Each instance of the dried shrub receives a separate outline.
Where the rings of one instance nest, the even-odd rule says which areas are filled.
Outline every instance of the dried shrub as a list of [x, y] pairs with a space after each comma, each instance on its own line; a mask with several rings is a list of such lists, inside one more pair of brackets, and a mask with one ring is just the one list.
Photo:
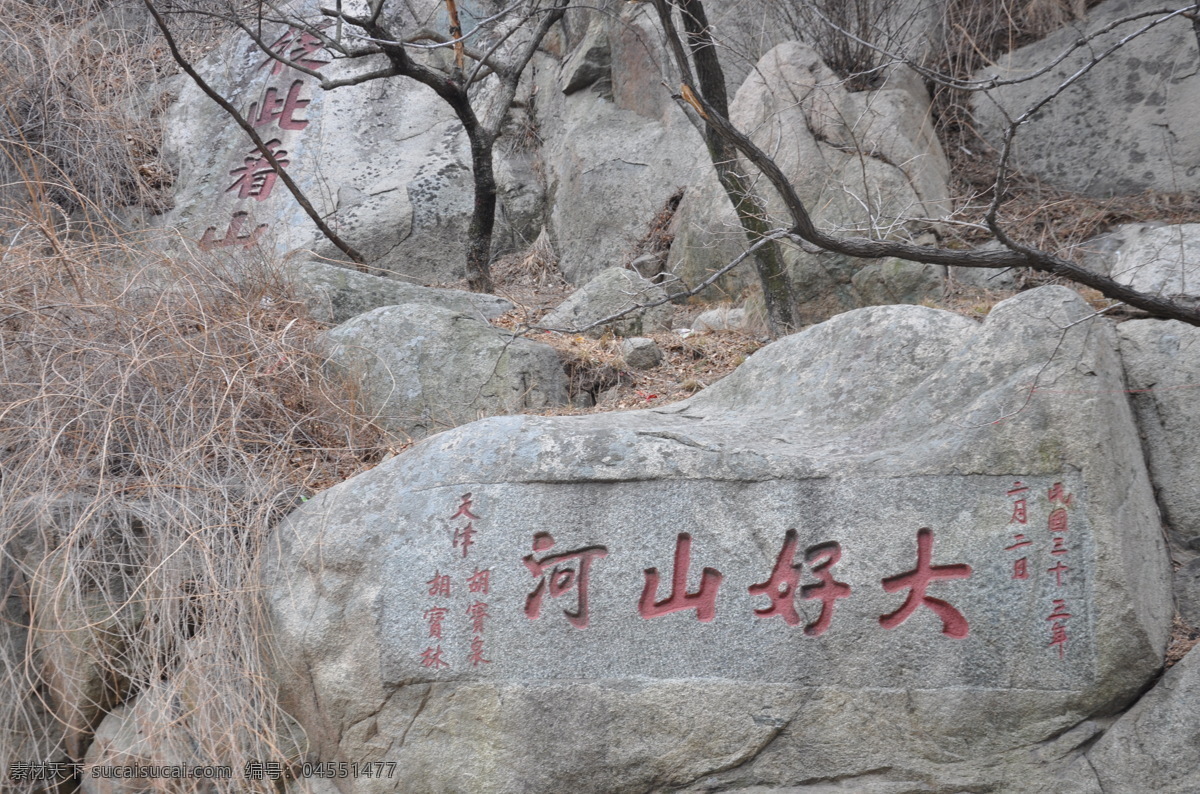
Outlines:
[[[352, 391], [326, 374], [313, 323], [270, 261], [253, 258], [168, 259], [122, 241], [111, 228], [87, 240], [61, 236], [37, 211], [0, 219], [27, 232], [0, 248], [0, 532], [0, 585], [5, 587], [7, 617], [0, 634], [0, 763], [80, 760], [101, 717], [122, 706], [155, 718], [136, 748], [142, 763], [232, 766], [232, 779], [211, 782], [213, 791], [274, 790], [274, 782], [242, 779], [244, 763], [293, 760], [302, 750], [275, 704], [264, 660], [265, 621], [255, 588], [266, 537], [277, 522], [312, 491], [373, 465], [383, 453], [384, 436], [353, 412]], [[177, 780], [140, 780], [153, 790], [170, 790]]]
[[810, 43], [818, 52], [827, 66], [846, 81], [846, 90], [859, 91], [874, 87], [878, 69], [887, 59], [879, 50], [891, 50], [896, 38], [894, 9], [900, 5], [894, 0], [805, 0], [804, 2], [780, 4], [777, 11], [786, 27], [801, 40]]
[[[8, 57], [0, 62], [0, 84], [6, 86], [4, 111], [0, 116], [0, 171], [5, 183], [27, 182], [45, 189], [43, 198], [74, 212], [85, 207], [77, 199], [81, 195], [94, 207], [115, 208], [133, 206], [162, 210], [173, 175], [158, 153], [161, 136], [159, 118], [166, 105], [154, 90], [160, 68], [153, 57], [154, 39], [137, 6], [83, 1], [46, 4], [29, 0], [0, 0], [0, 40]], [[28, 147], [39, 156], [31, 160], [22, 148]]]

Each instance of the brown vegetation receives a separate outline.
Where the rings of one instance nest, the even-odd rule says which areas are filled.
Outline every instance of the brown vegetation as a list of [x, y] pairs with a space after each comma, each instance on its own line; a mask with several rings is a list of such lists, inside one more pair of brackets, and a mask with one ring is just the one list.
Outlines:
[[0, 756], [5, 761], [80, 758], [98, 719], [110, 708], [139, 699], [151, 712], [176, 714], [169, 729], [146, 739], [151, 762], [232, 765], [240, 771], [223, 791], [246, 791], [239, 766], [249, 760], [295, 756], [297, 749], [273, 747], [283, 725], [262, 660], [263, 621], [253, 588], [267, 535], [277, 522], [311, 493], [373, 465], [384, 452], [385, 436], [354, 413], [351, 385], [330, 379], [314, 340], [318, 330], [268, 262], [255, 259], [171, 259], [94, 227], [65, 235], [40, 204], [0, 219], [5, 228], [22, 230], [0, 253], [0, 484], [0, 540], [9, 619], [0, 630], [0, 680], [8, 696], [0, 700]]

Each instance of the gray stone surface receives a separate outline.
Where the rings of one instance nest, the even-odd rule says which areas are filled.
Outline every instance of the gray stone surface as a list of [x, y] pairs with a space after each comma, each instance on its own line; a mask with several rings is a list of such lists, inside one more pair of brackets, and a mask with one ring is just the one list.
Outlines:
[[1013, 290], [1018, 287], [1020, 274], [1018, 270], [1012, 268], [1002, 269], [958, 267], [951, 266], [947, 268], [951, 281], [970, 287], [997, 290]]
[[662, 361], [663, 355], [662, 351], [652, 339], [641, 337], [633, 337], [622, 341], [620, 347], [621, 355], [627, 366], [636, 369], [647, 369], [655, 367]]
[[432, 305], [485, 319], [493, 319], [510, 310], [514, 305], [505, 299], [493, 295], [455, 290], [423, 287], [334, 265], [309, 260], [289, 263], [286, 267], [313, 317], [324, 322], [341, 323], [378, 307], [408, 303]]
[[888, 259], [864, 265], [854, 274], [851, 281], [863, 305], [916, 304], [925, 301], [937, 301], [943, 297], [945, 287], [946, 267], [917, 263], [896, 259]]
[[566, 377], [557, 353], [549, 346], [507, 334], [473, 316], [423, 304], [378, 307], [326, 332], [330, 363], [360, 382], [364, 402], [386, 428], [419, 437], [486, 416], [566, 404], [567, 398]]
[[1200, 709], [1200, 654], [1194, 649], [1163, 676], [1153, 689], [1115, 723], [1086, 754], [1102, 785], [1104, 794], [1139, 794], [1152, 791], [1173, 794], [1188, 794], [1200, 790], [1200, 721], [1196, 718]]
[[1187, 297], [1200, 300], [1200, 223], [1171, 225], [1151, 224], [1131, 224], [1119, 227], [1108, 235], [1102, 262], [1107, 265], [1107, 272], [1114, 280], [1145, 293], [1170, 297]]
[[667, 116], [665, 121], [652, 120], [621, 108], [592, 90], [581, 90], [564, 97], [557, 84], [557, 67], [542, 63], [537, 70], [539, 90], [537, 107], [548, 202], [548, 228], [564, 275], [572, 284], [581, 285], [623, 258], [649, 230], [651, 222], [678, 189], [693, 182], [704, 148], [700, 136], [681, 113]]
[[608, 37], [608, 22], [606, 17], [594, 13], [589, 16], [589, 23], [582, 39], [563, 62], [560, 73], [561, 90], [565, 94], [570, 94], [609, 78], [611, 66], [611, 53]]
[[[1056, 186], [1097, 196], [1132, 194], [1148, 189], [1191, 192], [1200, 187], [1200, 171], [1193, 167], [1200, 159], [1200, 127], [1197, 123], [1197, 109], [1200, 105], [1200, 78], [1196, 36], [1188, 20], [1179, 16], [1137, 37], [1090, 70], [1021, 128], [1016, 139], [1015, 162], [1021, 169]], [[1123, 24], [1052, 66], [1052, 62], [1080, 38], [1081, 32], [1092, 33], [1117, 20], [1149, 8], [1138, 0], [1109, 0], [1089, 10], [1084, 26], [1067, 26], [1000, 59], [996, 67], [986, 67], [974, 76], [976, 80], [1026, 78], [1049, 66], [1046, 73], [974, 96], [973, 109], [980, 132], [998, 147], [1006, 125], [1000, 107], [1015, 119], [1062, 84], [1096, 56], [1149, 22], [1144, 18]]]
[[[1087, 718], [1117, 711], [1137, 696], [1159, 667], [1171, 614], [1170, 572], [1110, 327], [1066, 288], [1046, 287], [998, 304], [983, 323], [924, 307], [875, 307], [852, 312], [765, 347], [731, 375], [684, 403], [617, 415], [493, 418], [441, 434], [307, 502], [278, 529], [265, 583], [283, 705], [301, 722], [320, 757], [396, 761], [408, 773], [405, 781], [350, 780], [352, 791], [599, 792], [674, 789], [700, 791], [838, 784], [848, 791], [1039, 791], [1038, 763], [1063, 758], [1097, 734]], [[925, 601], [906, 589], [928, 536], [927, 563], [956, 578], [930, 580]], [[582, 602], [582, 554], [588, 558], [587, 604]]]
[[[428, 89], [410, 80], [390, 79], [324, 92], [313, 78], [281, 67], [278, 73], [247, 37], [238, 36], [219, 47], [198, 65], [202, 76], [254, 122], [262, 108], [270, 104], [280, 117], [267, 116], [257, 130], [267, 141], [278, 140], [276, 155], [286, 152], [287, 169], [319, 212], [375, 266], [421, 283], [446, 283], [464, 276], [466, 231], [473, 204], [471, 162], [467, 138], [449, 106]], [[165, 156], [178, 167], [174, 208], [162, 221], [198, 242], [212, 226], [211, 241], [230, 241], [229, 226], [234, 213], [246, 213], [234, 238], [260, 234], [259, 243], [279, 253], [304, 249], [335, 260], [345, 256], [322, 237], [280, 180], [250, 196], [241, 171], [255, 147], [225, 113], [188, 80], [165, 116]], [[500, 197], [496, 246], [501, 249], [540, 225], [542, 190], [528, 162], [528, 155], [499, 145], [495, 151]], [[465, 0], [457, 5], [466, 26], [493, 5], [485, 0]], [[318, 68], [323, 77], [346, 77], [363, 67], [339, 61]], [[423, 0], [407, 5], [415, 16], [437, 14], [443, 3]], [[288, 28], [277, 25], [267, 27], [263, 36], [271, 42], [286, 34]], [[311, 60], [330, 60], [316, 51]]]
[[692, 330], [697, 331], [730, 330], [743, 330], [747, 328], [749, 323], [748, 315], [745, 308], [735, 308], [723, 307], [702, 312], [692, 323]]
[[[204, 690], [204, 673], [192, 668], [191, 686], [176, 688], [178, 680], [166, 686], [151, 685], [108, 713], [100, 724], [84, 758], [80, 794], [140, 794], [161, 787], [168, 774], [161, 772], [114, 777], [110, 771], [151, 767], [212, 769], [217, 764], [230, 767], [223, 784], [237, 790], [251, 790], [242, 767], [234, 766], [228, 757], [204, 757], [215, 748], [195, 742], [196, 735], [214, 736], [231, 725], [203, 725], [202, 720], [212, 718], [211, 712], [206, 715], [203, 700], [212, 695]], [[271, 748], [256, 760], [278, 763], [286, 769], [303, 756], [304, 736], [294, 721], [284, 718], [278, 732], [264, 743]], [[213, 646], [214, 640], [201, 633], [188, 641], [189, 648], [180, 655], [193, 661], [204, 654], [203, 645]], [[212, 791], [207, 782], [193, 778], [177, 788], [184, 791]], [[178, 667], [174, 672], [179, 679], [184, 677]]]
[[[876, 91], [848, 92], [811, 47], [790, 41], [769, 51], [739, 90], [730, 110], [731, 121], [772, 154], [821, 228], [853, 236], [914, 238], [929, 227], [923, 219], [940, 218], [947, 210], [949, 166], [929, 122], [929, 97], [917, 93], [909, 74], [896, 73], [893, 80]], [[744, 250], [745, 238], [727, 197], [710, 170], [686, 193], [676, 216], [677, 232], [667, 267], [690, 285], [700, 282]], [[813, 322], [866, 303], [851, 280], [866, 261], [827, 253], [808, 253], [791, 245], [783, 248], [804, 322]], [[752, 267], [738, 268], [717, 285], [733, 296], [755, 281]], [[774, 191], [764, 190], [772, 227], [792, 225]]]
[[1174, 578], [1174, 592], [1177, 609], [1181, 618], [1189, 625], [1196, 628], [1200, 628], [1200, 557], [1196, 557], [1177, 571]]
[[1200, 408], [1196, 396], [1200, 383], [1200, 330], [1177, 321], [1135, 320], [1118, 325], [1121, 353], [1135, 414], [1144, 440], [1146, 458], [1170, 534], [1177, 549], [1189, 557], [1200, 554], [1200, 480], [1197, 476], [1197, 452], [1200, 448]]
[[[575, 292], [555, 309], [540, 320], [538, 325], [552, 329], [580, 329], [636, 305], [666, 299], [666, 292], [634, 271], [614, 266], [603, 271]], [[586, 333], [592, 336], [599, 336], [610, 330], [619, 336], [635, 336], [669, 329], [673, 310], [670, 304], [665, 303], [648, 309], [639, 309], [620, 319], [589, 329]]]

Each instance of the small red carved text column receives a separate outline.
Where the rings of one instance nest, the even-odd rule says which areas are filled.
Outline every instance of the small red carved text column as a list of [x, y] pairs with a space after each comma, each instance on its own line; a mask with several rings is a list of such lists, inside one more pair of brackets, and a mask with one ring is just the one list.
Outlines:
[[879, 617], [880, 624], [887, 629], [895, 628], [907, 620], [922, 604], [932, 610], [942, 619], [944, 635], [957, 639], [963, 639], [969, 635], [969, 623], [959, 611], [946, 601], [926, 595], [926, 590], [930, 582], [941, 580], [964, 579], [971, 577], [972, 569], [968, 564], [958, 564], [937, 566], [931, 565], [934, 535], [930, 528], [920, 528], [917, 533], [918, 553], [917, 567], [906, 573], [882, 579], [882, 585], [885, 592], [891, 593], [908, 588], [910, 593], [897, 611]]
[[305, 119], [296, 118], [295, 113], [309, 105], [312, 100], [300, 98], [300, 92], [304, 84], [302, 80], [294, 80], [284, 99], [279, 99], [279, 89], [275, 87], [267, 87], [261, 104], [257, 102], [251, 104], [247, 117], [255, 128], [277, 122], [281, 130], [303, 130], [310, 123]]
[[693, 593], [686, 592], [692, 537], [687, 533], [680, 533], [677, 538], [672, 577], [672, 591], [669, 597], [661, 601], [655, 601], [660, 580], [660, 576], [657, 568], [644, 569], [645, 584], [638, 606], [638, 612], [645, 620], [688, 609], [695, 609], [700, 622], [709, 622], [715, 617], [715, 601], [723, 576], [718, 570], [708, 567], [703, 568], [699, 589]]
[[489, 616], [487, 603], [477, 600], [467, 608], [466, 613], [471, 623], [473, 637], [471, 641], [468, 660], [474, 668], [482, 664], [490, 664], [491, 660], [484, 658], [484, 639], [483, 635], [485, 621]]
[[[244, 164], [230, 171], [230, 175], [235, 175], [239, 177], [226, 189], [226, 193], [238, 189], [238, 199], [251, 198], [260, 201], [267, 199], [272, 191], [278, 175], [260, 150], [256, 148], [244, 158]], [[288, 152], [277, 148], [282, 144], [278, 138], [265, 142], [265, 148], [274, 156], [281, 167], [286, 167], [291, 163], [286, 157]]]
[[[1054, 566], [1047, 569], [1047, 573], [1054, 574], [1056, 588], [1065, 587], [1064, 575], [1071, 570], [1062, 557], [1069, 554], [1066, 537], [1069, 527], [1069, 514], [1067, 508], [1073, 504], [1073, 494], [1067, 494], [1062, 482], [1056, 482], [1048, 489], [1047, 497], [1052, 509], [1048, 517], [1048, 530], [1051, 535], [1052, 545], [1050, 553], [1054, 558]], [[1064, 658], [1068, 637], [1066, 623], [1072, 616], [1068, 611], [1066, 598], [1052, 598], [1053, 608], [1046, 620], [1050, 622], [1051, 640], [1048, 647], [1056, 649], [1060, 659]], [[1060, 505], [1053, 507], [1056, 502]]]
[[[323, 49], [323, 42], [319, 37], [308, 32], [289, 27], [268, 49], [280, 57], [313, 70], [318, 70], [330, 62], [309, 57]], [[278, 76], [286, 66], [281, 62], [269, 56], [257, 66], [259, 71], [268, 64], [272, 64], [270, 75]], [[323, 30], [335, 24], [332, 20], [326, 20], [314, 27], [319, 30]]]
[[[588, 600], [588, 586], [591, 563], [595, 560], [607, 556], [607, 548], [597, 545], [557, 554], [549, 554], [538, 559], [532, 554], [525, 556], [522, 561], [532, 575], [541, 578], [534, 589], [527, 597], [524, 611], [529, 619], [537, 619], [540, 615], [543, 598], [547, 591], [552, 598], [557, 598], [575, 587], [577, 594], [577, 604], [574, 610], [564, 609], [564, 613], [571, 625], [578, 629], [585, 629], [589, 623]], [[545, 532], [537, 532], [533, 540], [533, 553], [548, 551], [555, 545], [554, 536]]]
[[470, 546], [474, 545], [473, 537], [479, 532], [474, 528], [474, 521], [479, 519], [479, 516], [474, 514], [471, 509], [473, 505], [472, 493], [468, 492], [460, 497], [461, 501], [457, 511], [450, 517], [451, 521], [460, 518], [465, 518], [469, 520], [466, 526], [454, 529], [452, 544], [454, 548], [461, 548], [463, 558], [467, 557]]

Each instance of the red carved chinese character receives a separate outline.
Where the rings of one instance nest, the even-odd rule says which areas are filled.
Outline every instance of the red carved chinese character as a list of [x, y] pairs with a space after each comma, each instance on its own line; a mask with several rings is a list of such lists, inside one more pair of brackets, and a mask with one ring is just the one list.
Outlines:
[[[324, 48], [320, 37], [308, 32], [289, 27], [268, 49], [280, 57], [310, 69], [318, 70], [330, 62], [307, 57]], [[271, 75], [278, 75], [285, 66], [281, 61], [269, 57], [260, 63], [258, 70], [272, 62]], [[319, 31], [333, 24], [329, 19], [316, 26]]]
[[1066, 494], [1064, 486], [1061, 482], [1056, 482], [1048, 491], [1048, 498], [1051, 503], [1057, 501], [1066, 506], [1070, 506], [1074, 495]]
[[471, 642], [471, 651], [468, 657], [468, 661], [475, 667], [482, 663], [491, 663], [491, 660], [484, 659], [483, 655], [484, 639], [480, 636], [474, 636]]
[[[760, 617], [780, 616], [789, 625], [795, 625], [801, 622], [794, 605], [794, 596], [799, 578], [799, 566], [794, 564], [794, 556], [797, 543], [797, 530], [789, 529], [786, 534], [783, 547], [778, 557], [771, 576], [767, 582], [750, 586], [748, 591], [753, 595], [767, 595], [773, 602], [768, 606], [754, 611]], [[821, 581], [817, 584], [800, 587], [804, 599], [820, 599], [822, 603], [821, 611], [817, 619], [805, 627], [805, 633], [811, 636], [819, 636], [827, 629], [831, 621], [836, 600], [848, 596], [852, 590], [848, 585], [835, 581], [828, 569], [839, 561], [842, 552], [838, 543], [828, 543], [811, 547], [807, 552], [807, 560], [815, 577]]]
[[[238, 175], [238, 179], [226, 189], [226, 193], [238, 189], [238, 199], [252, 198], [261, 201], [269, 197], [278, 175], [260, 150], [256, 150], [245, 157], [244, 165], [229, 171], [230, 175]], [[273, 139], [265, 143], [266, 149], [274, 156], [281, 167], [287, 167], [291, 162], [286, 159], [287, 151], [277, 150], [281, 143], [280, 139]]]
[[917, 533], [918, 555], [917, 567], [906, 573], [883, 579], [882, 585], [885, 592], [892, 593], [906, 588], [911, 591], [899, 609], [879, 618], [880, 624], [887, 629], [892, 629], [903, 623], [922, 604], [936, 613], [942, 620], [944, 634], [958, 640], [969, 635], [969, 623], [959, 611], [946, 601], [926, 595], [927, 586], [933, 581], [970, 578], [972, 571], [968, 564], [958, 564], [937, 566], [931, 565], [933, 540], [933, 531], [928, 528], [920, 528]]
[[1066, 509], [1060, 507], [1052, 511], [1049, 516], [1048, 523], [1049, 532], [1056, 533], [1066, 532], [1068, 528], [1068, 513]]
[[702, 572], [700, 586], [695, 593], [686, 592], [692, 537], [687, 533], [680, 533], [677, 537], [672, 578], [672, 589], [669, 597], [661, 601], [655, 602], [660, 578], [657, 568], [644, 569], [645, 583], [638, 607], [639, 613], [645, 620], [683, 610], [695, 609], [700, 622], [709, 622], [714, 618], [716, 596], [723, 576], [717, 569], [705, 567]]
[[1014, 535], [1014, 541], [1018, 541], [1011, 545], [1004, 550], [1014, 550], [1026, 546], [1032, 545], [1032, 541], [1030, 541], [1022, 534], [1019, 533]]
[[1056, 575], [1056, 585], [1060, 587], [1063, 585], [1063, 574], [1070, 570], [1060, 559], [1055, 566], [1046, 571]]
[[428, 594], [431, 596], [451, 596], [451, 579], [450, 575], [440, 575], [440, 572], [436, 571], [433, 577], [425, 583], [429, 586]]
[[1012, 496], [1018, 493], [1024, 492], [1029, 490], [1029, 487], [1024, 485], [1021, 481], [1015, 481], [1011, 489], [1007, 493], [1008, 496]]
[[1020, 499], [1013, 502], [1013, 512], [1009, 523], [1027, 524], [1027, 503], [1025, 499]]
[[443, 637], [442, 628], [442, 624], [449, 609], [442, 607], [432, 607], [424, 612], [424, 619], [429, 622], [429, 636], [439, 639]]
[[1057, 647], [1060, 659], [1064, 657], [1065, 646], [1067, 641], [1065, 622], [1073, 616], [1066, 611], [1066, 601], [1062, 599], [1054, 599], [1054, 608], [1050, 616], [1045, 619], [1051, 622], [1051, 641], [1047, 647]]
[[469, 592], [488, 594], [489, 592], [490, 569], [486, 569], [481, 571], [477, 569], [475, 572], [468, 577], [468, 584]]
[[285, 99], [279, 99], [277, 87], [267, 87], [260, 109], [258, 102], [251, 104], [247, 117], [255, 128], [278, 121], [278, 126], [284, 130], [302, 130], [309, 124], [308, 120], [295, 118], [296, 111], [307, 107], [312, 101], [307, 99], [300, 99], [299, 95], [304, 81], [296, 80], [291, 84]]
[[203, 251], [208, 251], [218, 248], [234, 246], [240, 246], [247, 248], [255, 244], [268, 228], [268, 224], [259, 224], [254, 231], [244, 236], [240, 233], [250, 213], [243, 211], [233, 213], [225, 237], [221, 239], [215, 239], [216, 227], [208, 227], [203, 234], [197, 246]]
[[1029, 578], [1029, 575], [1027, 565], [1027, 558], [1022, 557], [1014, 561], [1013, 568], [1013, 574], [1012, 579], [1017, 580], [1025, 580]]
[[1060, 535], [1056, 535], [1052, 537], [1053, 547], [1050, 552], [1053, 555], [1060, 555], [1067, 554], [1068, 550], [1066, 546], [1066, 539]]
[[480, 518], [471, 512], [471, 507], [473, 506], [472, 493], [466, 493], [461, 496], [461, 503], [457, 510], [449, 519], [452, 520], [461, 517], [465, 517], [472, 521]]
[[812, 575], [820, 580], [818, 584], [806, 585], [801, 588], [804, 599], [820, 599], [822, 603], [821, 611], [817, 619], [805, 627], [805, 633], [810, 636], [819, 636], [827, 630], [831, 622], [837, 599], [848, 597], [852, 593], [850, 585], [835, 580], [830, 569], [840, 560], [842, 552], [839, 544], [834, 541], [808, 548], [806, 559], [810, 566]]
[[485, 602], [477, 601], [467, 608], [466, 613], [471, 620], [472, 629], [475, 634], [483, 634], [485, 618], [489, 617], [488, 606]]
[[796, 529], [787, 529], [783, 546], [778, 556], [770, 577], [766, 582], [752, 585], [748, 588], [750, 595], [765, 595], [772, 601], [768, 606], [755, 610], [753, 614], [763, 618], [778, 616], [782, 618], [787, 625], [796, 625], [801, 621], [794, 604], [794, 596], [799, 580], [799, 566], [794, 564], [794, 556], [798, 540]]
[[[568, 621], [578, 629], [586, 628], [589, 622], [588, 603], [588, 586], [590, 567], [593, 560], [607, 556], [607, 548], [598, 545], [585, 547], [574, 551], [544, 556], [539, 560], [532, 554], [525, 556], [523, 562], [532, 575], [541, 579], [526, 599], [525, 612], [528, 618], [537, 619], [540, 615], [543, 598], [547, 591], [555, 599], [575, 587], [577, 594], [577, 604], [574, 610], [563, 609]], [[553, 536], [545, 532], [534, 534], [533, 552], [549, 551], [555, 544]], [[564, 567], [573, 563], [578, 567]]]
[[421, 662], [424, 667], [436, 669], [443, 668], [449, 668], [450, 664], [442, 658], [442, 649], [440, 644], [435, 647], [430, 647], [421, 653]]
[[463, 559], [467, 557], [469, 546], [474, 545], [472, 538], [478, 532], [473, 528], [473, 524], [468, 523], [466, 527], [454, 530], [452, 545], [456, 548], [461, 546]]

